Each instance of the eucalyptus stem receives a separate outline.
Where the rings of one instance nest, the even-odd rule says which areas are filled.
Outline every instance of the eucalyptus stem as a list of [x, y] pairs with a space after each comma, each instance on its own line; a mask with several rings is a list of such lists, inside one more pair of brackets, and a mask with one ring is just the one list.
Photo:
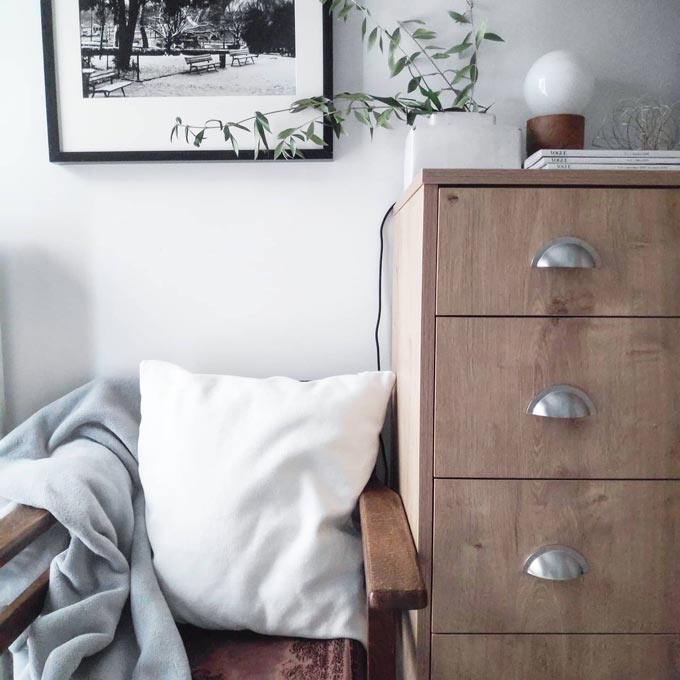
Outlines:
[[[347, 0], [347, 3], [350, 4], [365, 17], [371, 21], [376, 28], [387, 36], [392, 40], [392, 36], [386, 28], [375, 19], [370, 10], [357, 2], [356, 0]], [[414, 68], [416, 72], [423, 80], [428, 88], [430, 87], [425, 80], [425, 76], [421, 71], [415, 61], [409, 63], [407, 67], [411, 75], [416, 76], [411, 69]], [[404, 50], [401, 44], [397, 43], [397, 48], [404, 57], [409, 58], [410, 55]], [[400, 23], [398, 27], [403, 28]]]
[[455, 92], [453, 85], [439, 67], [434, 59], [430, 55], [428, 51], [414, 36], [405, 26], [404, 24], [400, 23], [400, 27], [404, 30], [421, 52], [425, 56], [435, 69], [436, 72], [431, 75], [439, 75], [443, 79], [447, 86], [445, 89], [450, 90]]
[[[473, 56], [470, 61], [470, 64], [477, 68], [477, 53], [478, 49], [477, 42], [477, 35], [474, 17], [474, 4], [475, 0], [466, 0], [470, 22], [473, 51]], [[476, 79], [471, 72], [469, 98], [474, 103], [475, 111], [477, 107], [475, 96]]]
[[[355, 11], [362, 15], [362, 40], [366, 42], [368, 51], [377, 45], [387, 58], [392, 78], [406, 71], [411, 77], [406, 95], [379, 96], [361, 92], [343, 92], [330, 97], [324, 95], [295, 100], [288, 106], [263, 113], [258, 111], [236, 122], [226, 122], [216, 119], [207, 120], [203, 125], [186, 124], [178, 117], [171, 131], [171, 142], [183, 131], [186, 141], [200, 147], [209, 131], [221, 130], [225, 143], [230, 143], [235, 153], [239, 154], [239, 131], [253, 134], [255, 159], [263, 147], [269, 150], [273, 147], [274, 158], [289, 158], [302, 157], [301, 144], [326, 145], [324, 135], [316, 132], [319, 125], [339, 138], [345, 131], [348, 118], [352, 116], [369, 129], [372, 137], [378, 128], [391, 128], [391, 118], [399, 119], [411, 127], [419, 116], [429, 116], [442, 110], [487, 111], [489, 107], [481, 107], [475, 99], [475, 87], [478, 77], [477, 57], [482, 42], [486, 40], [503, 42], [499, 34], [486, 32], [486, 21], [477, 25], [474, 14], [475, 0], [466, 0], [466, 12], [448, 11], [450, 17], [457, 25], [467, 25], [471, 30], [462, 41], [445, 48], [433, 44], [438, 37], [421, 19], [399, 21], [393, 31], [387, 30], [359, 0], [321, 0], [322, 4], [330, 6], [330, 12], [344, 21]], [[269, 118], [283, 113], [312, 115], [302, 123], [297, 123], [274, 136]], [[464, 58], [467, 63], [457, 68], [446, 68], [438, 63], [455, 57]], [[454, 93], [453, 104], [446, 109], [439, 97], [444, 91]], [[432, 89], [430, 78], [443, 81], [442, 89]], [[406, 37], [417, 51], [407, 53]], [[421, 68], [417, 62], [422, 59], [427, 60], [428, 68]]]

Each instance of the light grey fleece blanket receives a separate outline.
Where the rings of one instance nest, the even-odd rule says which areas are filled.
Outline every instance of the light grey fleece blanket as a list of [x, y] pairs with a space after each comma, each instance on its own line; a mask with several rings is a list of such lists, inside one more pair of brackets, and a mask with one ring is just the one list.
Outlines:
[[145, 524], [144, 499], [138, 474], [137, 449], [139, 422], [139, 390], [137, 381], [99, 381], [86, 385], [41, 410], [0, 442], [0, 498], [49, 510], [68, 531], [56, 526], [27, 555], [14, 560], [0, 572], [0, 606], [16, 591], [19, 573], [40, 572], [51, 559], [50, 587], [42, 615], [14, 645], [15, 677], [21, 680], [53, 680], [71, 678], [98, 680], [190, 680], [190, 671], [181, 639], [154, 573]]

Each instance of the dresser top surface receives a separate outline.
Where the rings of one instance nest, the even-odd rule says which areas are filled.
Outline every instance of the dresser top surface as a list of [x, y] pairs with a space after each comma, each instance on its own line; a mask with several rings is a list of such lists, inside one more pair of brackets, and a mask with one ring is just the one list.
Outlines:
[[642, 187], [655, 188], [680, 187], [680, 171], [599, 171], [579, 170], [575, 171], [557, 170], [504, 170], [482, 169], [424, 169], [416, 177], [396, 206], [396, 212], [423, 186], [431, 185], [454, 186], [499, 186], [516, 187], [520, 186], [615, 187]]

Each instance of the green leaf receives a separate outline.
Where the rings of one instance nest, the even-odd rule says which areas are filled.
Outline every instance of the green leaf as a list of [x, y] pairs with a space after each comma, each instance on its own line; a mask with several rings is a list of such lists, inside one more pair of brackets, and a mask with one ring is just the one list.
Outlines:
[[446, 53], [450, 55], [455, 54], [461, 54], [468, 50], [472, 45], [471, 43], [467, 42], [463, 42], [448, 49]]
[[200, 147], [205, 135], [205, 131], [204, 129], [199, 131], [199, 132], [195, 137], [193, 143], [195, 147]]
[[453, 104], [454, 108], [458, 108], [463, 106], [469, 98], [469, 94], [472, 88], [472, 84], [470, 84], [461, 90]]
[[391, 41], [394, 46], [398, 46], [401, 40], [401, 33], [400, 28], [396, 28], [392, 34], [391, 37]]
[[500, 36], [495, 33], [490, 32], [486, 32], [484, 35], [484, 39], [486, 40], [498, 42], [505, 42], [505, 40]]
[[401, 106], [399, 102], [396, 98], [392, 97], [386, 97], [374, 96], [373, 98], [377, 101], [392, 107], [396, 107]]
[[420, 84], [420, 77], [414, 77], [409, 83], [407, 90], [408, 94], [413, 92], [417, 89]]
[[477, 72], [477, 67], [473, 64], [469, 64], [456, 72], [456, 76], [454, 79], [452, 84], [456, 84], [462, 80], [466, 78], [473, 80], [473, 74], [476, 79], [472, 82], [476, 82]]
[[235, 137], [232, 135], [230, 140], [232, 145], [232, 147], [236, 155], [238, 156], [240, 151], [239, 145]]
[[392, 110], [388, 109], [383, 112], [377, 116], [376, 121], [377, 125], [384, 128], [391, 129], [391, 127], [388, 122], [390, 117], [392, 114]]
[[393, 70], [396, 62], [395, 57], [395, 52], [391, 45], [390, 48], [388, 55], [388, 65], [390, 72]]
[[348, 3], [344, 6], [340, 12], [339, 11], [338, 17], [346, 23], [348, 19], [351, 12], [353, 8], [353, 5]]
[[413, 24], [420, 25], [424, 25], [427, 23], [426, 22], [420, 19], [413, 19], [411, 20], [401, 21], [398, 23], [402, 26], [405, 26]]
[[453, 11], [449, 11], [448, 13], [451, 18], [456, 22], [460, 24], [469, 24], [470, 22], [469, 18], [463, 14]]
[[438, 60], [448, 59], [452, 56], [447, 53], [440, 52], [432, 55], [432, 58]]
[[370, 119], [367, 114], [363, 111], [355, 110], [354, 113], [355, 117], [358, 121], [364, 125], [369, 126], [371, 125]]
[[393, 68], [391, 73], [391, 77], [395, 77], [402, 72], [405, 67], [407, 63], [408, 59], [407, 57], [401, 57], [396, 63]]
[[483, 40], [486, 33], [486, 22], [483, 22], [479, 29], [477, 31], [475, 39], [475, 46], [478, 47], [480, 46]]
[[276, 160], [283, 155], [284, 143], [282, 140], [276, 147], [274, 153], [274, 160]]
[[259, 123], [262, 128], [268, 132], [271, 132], [269, 122], [266, 116], [257, 110], [255, 113], [256, 118], [256, 122]]
[[376, 26], [371, 32], [369, 36], [367, 45], [369, 50], [373, 48], [376, 42], [378, 35], [378, 29]]
[[367, 30], [367, 20], [366, 16], [363, 20], [362, 25], [362, 30], [361, 28], [362, 34], [362, 43], [365, 39]]
[[313, 142], [315, 144], [319, 146], [325, 146], [326, 144], [323, 139], [314, 134], [309, 136], [309, 140]]
[[421, 94], [430, 102], [439, 110], [443, 108], [437, 92], [435, 92], [427, 88], [421, 86], [420, 89]]
[[413, 38], [417, 40], [431, 40], [436, 38], [437, 34], [433, 31], [427, 29], [419, 28], [413, 34]]
[[255, 122], [255, 126], [256, 132], [259, 136], [262, 142], [266, 149], [270, 149], [269, 148], [267, 137], [265, 131], [265, 123], [258, 117]]
[[279, 133], [278, 138], [282, 140], [285, 139], [295, 132], [297, 128], [289, 128], [284, 130]]
[[230, 122], [225, 124], [227, 125], [227, 126], [243, 130], [243, 131], [250, 132], [249, 128], [239, 123], [236, 123]]

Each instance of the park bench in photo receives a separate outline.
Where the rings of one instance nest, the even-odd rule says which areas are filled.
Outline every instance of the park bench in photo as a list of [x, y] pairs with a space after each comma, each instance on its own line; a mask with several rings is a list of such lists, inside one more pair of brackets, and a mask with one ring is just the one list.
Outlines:
[[185, 60], [189, 68], [190, 73], [194, 71], [199, 72], [203, 70], [209, 71], [212, 68], [217, 71], [218, 67], [218, 63], [213, 60], [212, 56], [208, 54], [192, 56], [185, 56]]
[[114, 92], [120, 90], [123, 96], [126, 96], [124, 88], [131, 84], [131, 81], [125, 80], [116, 80], [118, 74], [116, 70], [112, 69], [113, 70], [99, 71], [94, 72], [89, 75], [89, 86], [91, 90], [91, 96], [93, 97], [97, 94], [102, 94], [108, 98]]
[[247, 65], [249, 60], [254, 64], [254, 59], [255, 55], [252, 55], [247, 48], [232, 51], [230, 54], [232, 58], [232, 66], [239, 65], [237, 66]]

